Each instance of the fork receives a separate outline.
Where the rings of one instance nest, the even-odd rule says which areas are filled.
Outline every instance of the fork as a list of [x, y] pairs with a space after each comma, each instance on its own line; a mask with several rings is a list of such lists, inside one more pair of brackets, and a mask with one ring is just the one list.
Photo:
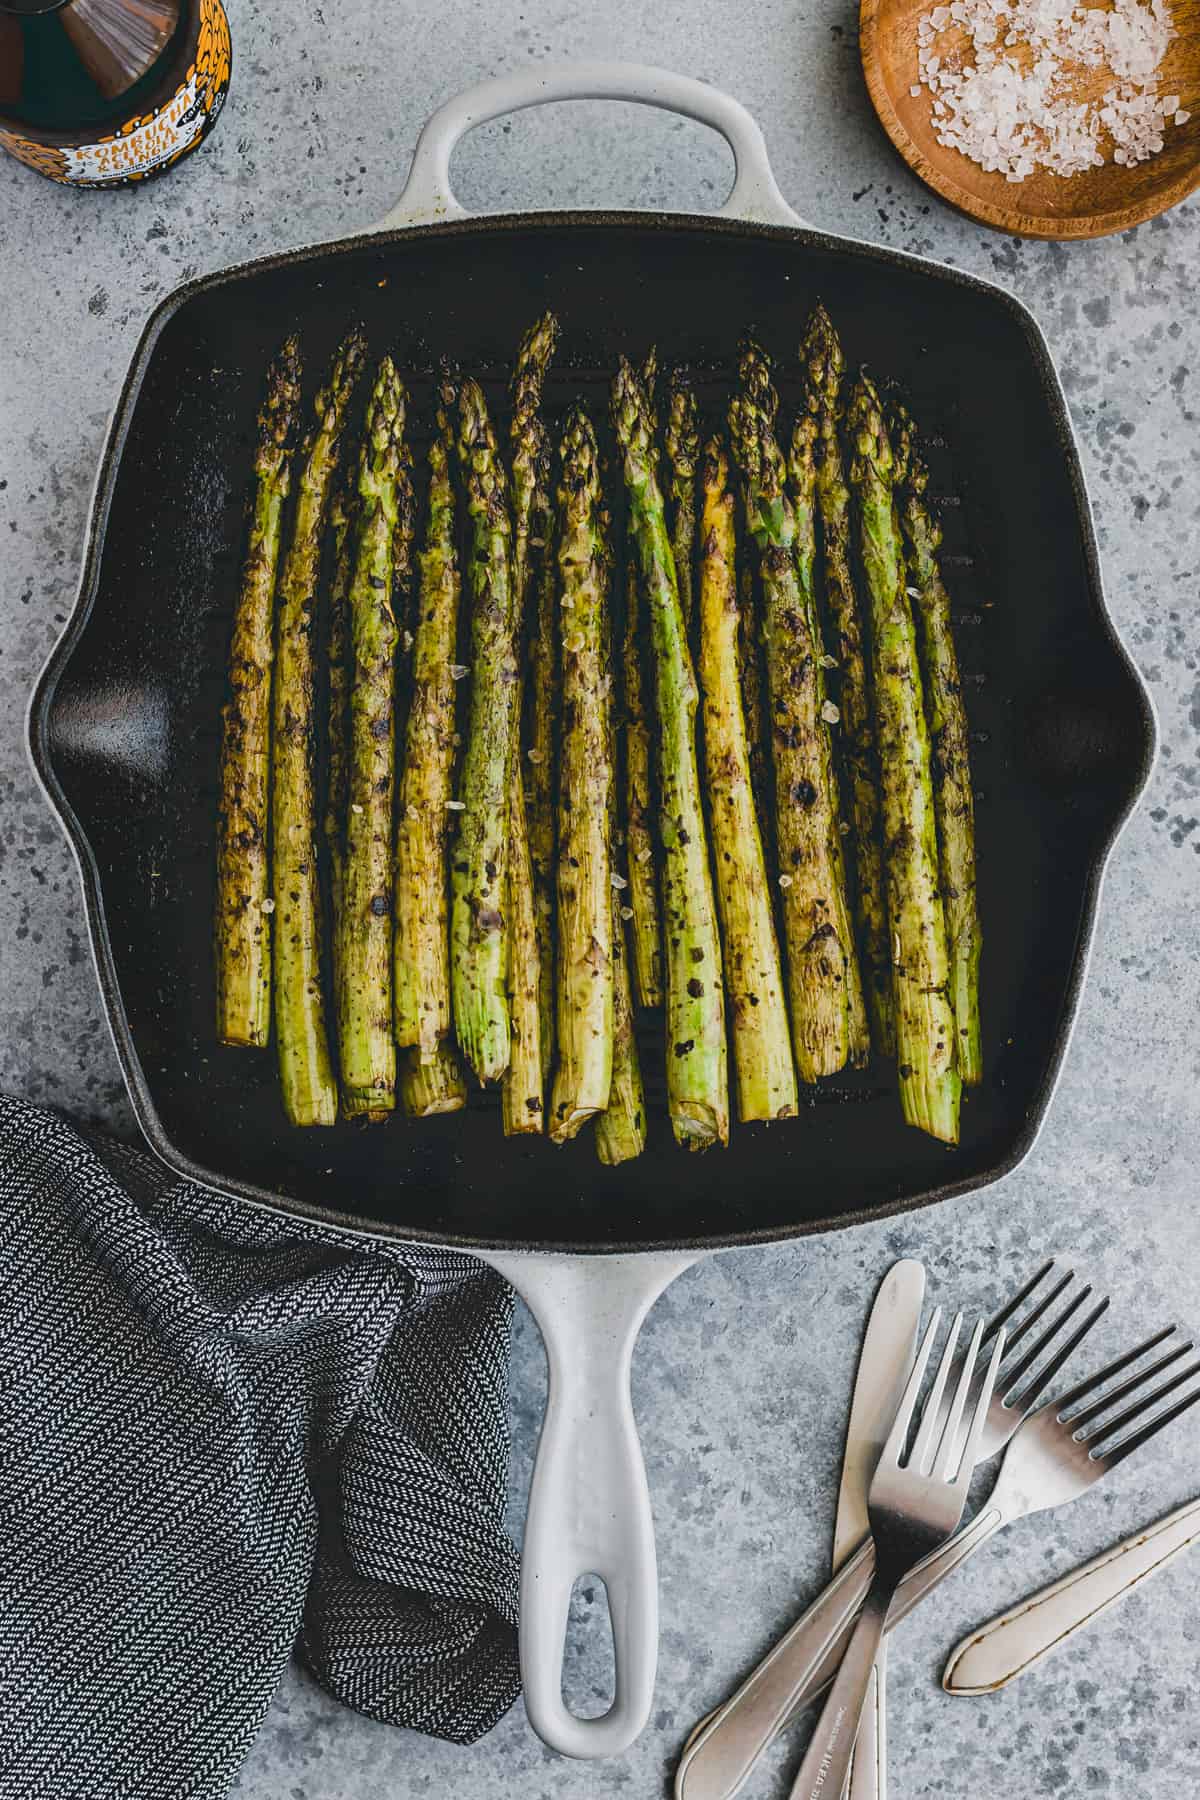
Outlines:
[[[1163, 1411], [1155, 1410], [1200, 1373], [1200, 1360], [1195, 1360], [1128, 1405], [1122, 1403], [1189, 1354], [1195, 1346], [1190, 1340], [1175, 1344], [1148, 1366], [1126, 1373], [1175, 1334], [1169, 1327], [1091, 1375], [1058, 1399], [1031, 1413], [1013, 1435], [995, 1486], [975, 1519], [900, 1583], [886, 1623], [889, 1632], [941, 1581], [1006, 1525], [1077, 1498], [1200, 1400], [1200, 1387], [1182, 1396]], [[870, 1583], [860, 1575], [855, 1594], [823, 1595], [793, 1630], [793, 1709], [814, 1700], [835, 1674]], [[1106, 1393], [1100, 1391], [1123, 1374], [1127, 1377]], [[1116, 1416], [1104, 1417], [1116, 1406]]]
[[[1022, 1417], [1109, 1306], [1106, 1298], [1091, 1311], [1022, 1395], [1024, 1405], [1016, 1410], [1014, 1398], [1024, 1379], [1044, 1353], [1049, 1339], [1053, 1339], [1087, 1302], [1093, 1292], [1090, 1286], [1081, 1289], [1054, 1318], [1049, 1329], [1027, 1343], [1029, 1335], [1067, 1290], [1074, 1279], [1074, 1271], [1067, 1271], [1043, 1294], [1014, 1328], [1006, 1330], [1004, 1361], [1007, 1366], [1002, 1391], [994, 1392], [979, 1458], [987, 1462], [1009, 1438]], [[864, 1717], [863, 1731], [867, 1741], [856, 1750], [842, 1800], [883, 1800], [885, 1789], [885, 1650], [881, 1645], [876, 1672], [880, 1686]], [[982, 1340], [985, 1346], [1019, 1313], [1022, 1307], [1056, 1269], [1051, 1258], [989, 1323]], [[960, 1370], [965, 1351], [959, 1351], [939, 1411], [944, 1419]], [[976, 1367], [976, 1381], [982, 1380], [986, 1370], [982, 1361]], [[1021, 1357], [1014, 1356], [1018, 1346], [1023, 1346]]]
[[946, 1543], [960, 1523], [1003, 1350], [1003, 1331], [999, 1332], [971, 1414], [965, 1446], [958, 1440], [984, 1333], [984, 1322], [978, 1322], [952, 1388], [950, 1378], [963, 1317], [959, 1313], [952, 1324], [910, 1455], [904, 1455], [925, 1374], [943, 1318], [938, 1307], [927, 1330], [869, 1488], [868, 1510], [875, 1553], [870, 1585], [792, 1791], [792, 1800], [823, 1800], [841, 1794], [848, 1773], [863, 1708], [890, 1607], [902, 1579]]
[[[1075, 1272], [1060, 1273], [1052, 1258], [1027, 1281], [988, 1323], [982, 1340], [985, 1345], [1004, 1333], [999, 1375], [989, 1404], [977, 1460], [986, 1462], [1004, 1448], [1029, 1412], [1109, 1306], [1105, 1297], [1079, 1317], [1094, 1292], [1089, 1285], [1069, 1295]], [[768, 1654], [731, 1698], [697, 1726], [684, 1750], [674, 1781], [676, 1800], [727, 1800], [739, 1789], [776, 1734], [787, 1728], [811, 1700], [812, 1690], [797, 1700], [794, 1671], [803, 1668], [808, 1651], [797, 1638], [807, 1630], [811, 1608]], [[847, 1562], [821, 1598], [826, 1599], [865, 1571], [869, 1583], [871, 1544], [869, 1537]], [[952, 1392], [962, 1369], [956, 1359], [947, 1388]], [[1069, 1325], [1070, 1335], [1057, 1341]]]

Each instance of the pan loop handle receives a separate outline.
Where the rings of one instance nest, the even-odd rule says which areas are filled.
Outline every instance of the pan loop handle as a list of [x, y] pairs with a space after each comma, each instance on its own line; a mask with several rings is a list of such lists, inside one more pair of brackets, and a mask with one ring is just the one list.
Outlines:
[[443, 103], [426, 122], [415, 148], [408, 178], [400, 199], [374, 229], [383, 231], [470, 217], [452, 192], [450, 158], [461, 137], [477, 125], [532, 106], [573, 99], [602, 99], [632, 102], [687, 116], [714, 129], [724, 137], [735, 157], [735, 180], [728, 198], [716, 211], [717, 216], [794, 227], [804, 224], [782, 196], [772, 173], [762, 132], [746, 108], [726, 93], [696, 79], [659, 68], [634, 63], [582, 61], [523, 70], [478, 84]]
[[[521, 1562], [520, 1653], [524, 1699], [531, 1726], [549, 1746], [567, 1756], [586, 1759], [620, 1754], [644, 1728], [652, 1706], [658, 1647], [657, 1571], [651, 1505], [630, 1395], [630, 1371], [634, 1341], [647, 1312], [668, 1284], [696, 1260], [695, 1254], [665, 1254], [572, 1256], [485, 1252], [482, 1256], [515, 1286], [537, 1320], [545, 1344], [549, 1374], [548, 1399], [529, 1497]], [[562, 1699], [562, 1670], [571, 1595], [580, 1576], [602, 1579], [608, 1595], [615, 1667], [615, 1695], [608, 1713], [596, 1718], [577, 1718]]]

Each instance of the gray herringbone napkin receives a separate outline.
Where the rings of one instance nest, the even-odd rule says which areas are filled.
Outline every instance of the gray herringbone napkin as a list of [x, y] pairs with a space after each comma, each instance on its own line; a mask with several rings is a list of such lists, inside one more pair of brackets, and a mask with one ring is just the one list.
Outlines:
[[365, 1242], [264, 1214], [165, 1175], [148, 1157], [119, 1145], [86, 1140], [56, 1115], [0, 1097], [0, 1795], [5, 1800], [209, 1800], [225, 1794], [295, 1646], [332, 1695], [371, 1716], [467, 1743], [492, 1727], [517, 1695], [516, 1554], [502, 1527], [508, 1446], [506, 1376], [511, 1297], [495, 1275], [448, 1253]]

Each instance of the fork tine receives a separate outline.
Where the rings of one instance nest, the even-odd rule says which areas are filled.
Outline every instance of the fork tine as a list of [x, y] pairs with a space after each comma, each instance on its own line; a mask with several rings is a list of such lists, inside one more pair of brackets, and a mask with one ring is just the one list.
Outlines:
[[[1048, 1348], [1058, 1333], [1086, 1303], [1093, 1291], [1089, 1285], [1080, 1289], [1067, 1306], [1050, 1323], [1011, 1371], [1005, 1370], [1005, 1394], [1012, 1393]], [[1010, 1353], [1012, 1347], [1010, 1338], [1009, 1343]]]
[[980, 1446], [989, 1410], [1005, 1349], [1005, 1335], [1002, 1329], [993, 1348], [991, 1359], [976, 1403], [968, 1436], [954, 1479], [955, 1486], [969, 1487], [974, 1469], [979, 1459]]
[[[951, 1481], [960, 1428], [968, 1396], [977, 1366], [984, 1329], [984, 1321], [978, 1321], [974, 1327], [969, 1345], [962, 1360], [960, 1373], [943, 1432], [939, 1440], [936, 1456], [942, 1458], [941, 1479]], [[1003, 1331], [997, 1336], [997, 1345], [1003, 1340]]]
[[961, 1311], [955, 1316], [948, 1335], [934, 1380], [923, 1408], [920, 1425], [908, 1466], [924, 1475], [930, 1472], [934, 1458], [934, 1435], [963, 1319]]
[[[1053, 1258], [1046, 1262], [1006, 1305], [989, 1320], [985, 1329], [983, 1343], [990, 1343], [999, 1331], [1007, 1328], [1008, 1323], [1056, 1266]], [[1010, 1347], [1013, 1339], [1009, 1338]]]
[[1098, 1321], [1109, 1309], [1110, 1301], [1106, 1296], [1091, 1311], [1049, 1361], [1037, 1374], [1019, 1396], [1014, 1395], [1010, 1385], [1004, 1396], [1006, 1405], [1016, 1406], [1026, 1413], [1030, 1410], [1049, 1384], [1057, 1375]]
[[1098, 1450], [1103, 1441], [1118, 1436], [1123, 1428], [1135, 1420], [1148, 1414], [1169, 1394], [1174, 1392], [1200, 1372], [1200, 1360], [1176, 1374], [1152, 1393], [1139, 1400], [1083, 1439], [1091, 1450]]
[[[1022, 1321], [1012, 1329], [1006, 1331], [1007, 1354], [1011, 1355], [1026, 1336], [1040, 1321], [1075, 1279], [1074, 1270], [1068, 1270], [1052, 1287]], [[1008, 1309], [1010, 1315], [1022, 1297], [1018, 1296], [1018, 1302]], [[1053, 1269], [1055, 1265], [1051, 1263], [1047, 1269]]]
[[1106, 1382], [1129, 1367], [1141, 1357], [1173, 1335], [1176, 1328], [1172, 1325], [1157, 1333], [1131, 1351], [1116, 1359], [1098, 1372], [1082, 1381], [1060, 1398], [1056, 1404], [1056, 1410], [1060, 1417], [1075, 1402], [1090, 1395]]
[[1073, 1417], [1069, 1422], [1073, 1431], [1077, 1433], [1100, 1415], [1190, 1352], [1194, 1347], [1191, 1341], [1183, 1341], [1164, 1356], [1133, 1374]]
[[934, 1311], [906, 1384], [896, 1416], [880, 1457], [880, 1463], [898, 1465], [904, 1448], [926, 1370], [941, 1325], [942, 1309], [939, 1305]]
[[1180, 1400], [1164, 1413], [1146, 1423], [1140, 1430], [1108, 1452], [1100, 1454], [1097, 1458], [1108, 1469], [1115, 1468], [1127, 1457], [1188, 1410], [1200, 1399], [1200, 1388]]

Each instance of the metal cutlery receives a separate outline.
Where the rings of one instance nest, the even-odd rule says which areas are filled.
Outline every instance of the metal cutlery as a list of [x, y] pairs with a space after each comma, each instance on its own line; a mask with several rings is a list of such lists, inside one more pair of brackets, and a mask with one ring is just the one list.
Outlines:
[[[1032, 1335], [1049, 1313], [1052, 1317], [1051, 1335], [1055, 1335], [1078, 1314], [1092, 1294], [1089, 1286], [1076, 1292], [1059, 1311], [1054, 1310], [1075, 1279], [1071, 1270], [1046, 1285], [1056, 1266], [1051, 1259], [1013, 1299], [1002, 1313], [988, 1323], [985, 1343], [1005, 1327], [1040, 1289], [1039, 1296], [1006, 1339], [1010, 1362], [1005, 1385], [1010, 1392], [1017, 1387], [1047, 1347], [1045, 1331]], [[886, 1800], [886, 1693], [887, 1637], [881, 1639], [864, 1716], [852, 1759], [851, 1772], [843, 1800]], [[1037, 1392], [1042, 1392], [1050, 1379], [1107, 1308], [1108, 1301], [1101, 1301], [1086, 1317], [1060, 1348], [1060, 1358], [1041, 1372]], [[996, 1399], [997, 1417], [991, 1424], [987, 1443], [991, 1444], [1006, 1427], [1015, 1428], [1016, 1419], [1001, 1397]], [[984, 1371], [981, 1364], [976, 1375], [981, 1381]], [[985, 1448], [980, 1460], [987, 1460], [989, 1452]], [[1021, 1354], [1011, 1361], [1018, 1345]], [[959, 1370], [952, 1370], [952, 1383]]]
[[[1053, 1259], [1038, 1270], [988, 1323], [982, 1340], [986, 1345], [1005, 1333], [1000, 1373], [989, 1404], [979, 1448], [979, 1460], [985, 1461], [998, 1453], [1107, 1308], [1104, 1298], [1085, 1311], [1092, 1294], [1090, 1286], [1071, 1291], [1074, 1273], [1059, 1271]], [[807, 1668], [810, 1609], [773, 1648], [732, 1697], [697, 1727], [684, 1750], [675, 1778], [675, 1800], [727, 1800], [740, 1788], [769, 1744], [810, 1701], [817, 1688], [798, 1689], [796, 1676]], [[860, 1577], [872, 1550], [867, 1540], [843, 1566], [836, 1581], [815, 1605], [819, 1606], [843, 1584]], [[961, 1374], [961, 1364], [951, 1371], [952, 1382]], [[826, 1666], [821, 1686], [833, 1671]]]
[[[834, 1529], [833, 1568], [834, 1574], [869, 1534], [868, 1491], [879, 1457], [898, 1410], [915, 1357], [926, 1285], [924, 1268], [918, 1261], [904, 1260], [893, 1265], [879, 1287], [864, 1334], [848, 1423]], [[884, 1800], [886, 1756], [884, 1708], [885, 1647], [880, 1645], [846, 1791], [849, 1800], [858, 1800], [860, 1787], [876, 1800]]]
[[951, 1654], [943, 1676], [943, 1688], [954, 1695], [978, 1695], [996, 1692], [1039, 1663], [1071, 1637], [1200, 1540], [1200, 1499], [1196, 1499], [1064, 1576], [963, 1640]]
[[[870, 1486], [868, 1508], [874, 1554], [871, 1579], [819, 1721], [792, 1790], [793, 1800], [817, 1800], [840, 1793], [848, 1772], [862, 1710], [891, 1605], [901, 1581], [949, 1539], [961, 1520], [1003, 1350], [1003, 1333], [997, 1335], [988, 1368], [969, 1415], [966, 1410], [984, 1332], [983, 1322], [978, 1323], [952, 1388], [950, 1377], [963, 1316], [956, 1315], [910, 1453], [905, 1453], [924, 1378], [941, 1325], [941, 1308], [934, 1312]], [[960, 1428], [967, 1422], [966, 1446], [960, 1444]]]
[[[1126, 1406], [1134, 1392], [1186, 1357], [1194, 1345], [1182, 1341], [1140, 1370], [1133, 1367], [1174, 1335], [1169, 1327], [1097, 1372], [1059, 1399], [1030, 1414], [1013, 1435], [995, 1487], [973, 1522], [901, 1583], [886, 1624], [890, 1631], [942, 1580], [1009, 1522], [1075, 1499], [1200, 1399], [1199, 1387], [1159, 1412], [1165, 1401], [1200, 1373], [1200, 1361], [1193, 1362]], [[871, 1580], [873, 1549], [869, 1543], [843, 1570], [777, 1648], [788, 1645], [784, 1675], [790, 1683], [779, 1715], [784, 1719], [819, 1695], [836, 1673]], [[760, 1736], [732, 1748], [725, 1743], [726, 1759], [750, 1768], [767, 1742]], [[715, 1720], [713, 1738], [744, 1735], [746, 1718]], [[733, 1789], [700, 1788], [707, 1797]], [[1105, 1391], [1122, 1374], [1127, 1378]], [[696, 1800], [689, 1781], [688, 1800]], [[1113, 1406], [1121, 1409], [1105, 1420]]]

